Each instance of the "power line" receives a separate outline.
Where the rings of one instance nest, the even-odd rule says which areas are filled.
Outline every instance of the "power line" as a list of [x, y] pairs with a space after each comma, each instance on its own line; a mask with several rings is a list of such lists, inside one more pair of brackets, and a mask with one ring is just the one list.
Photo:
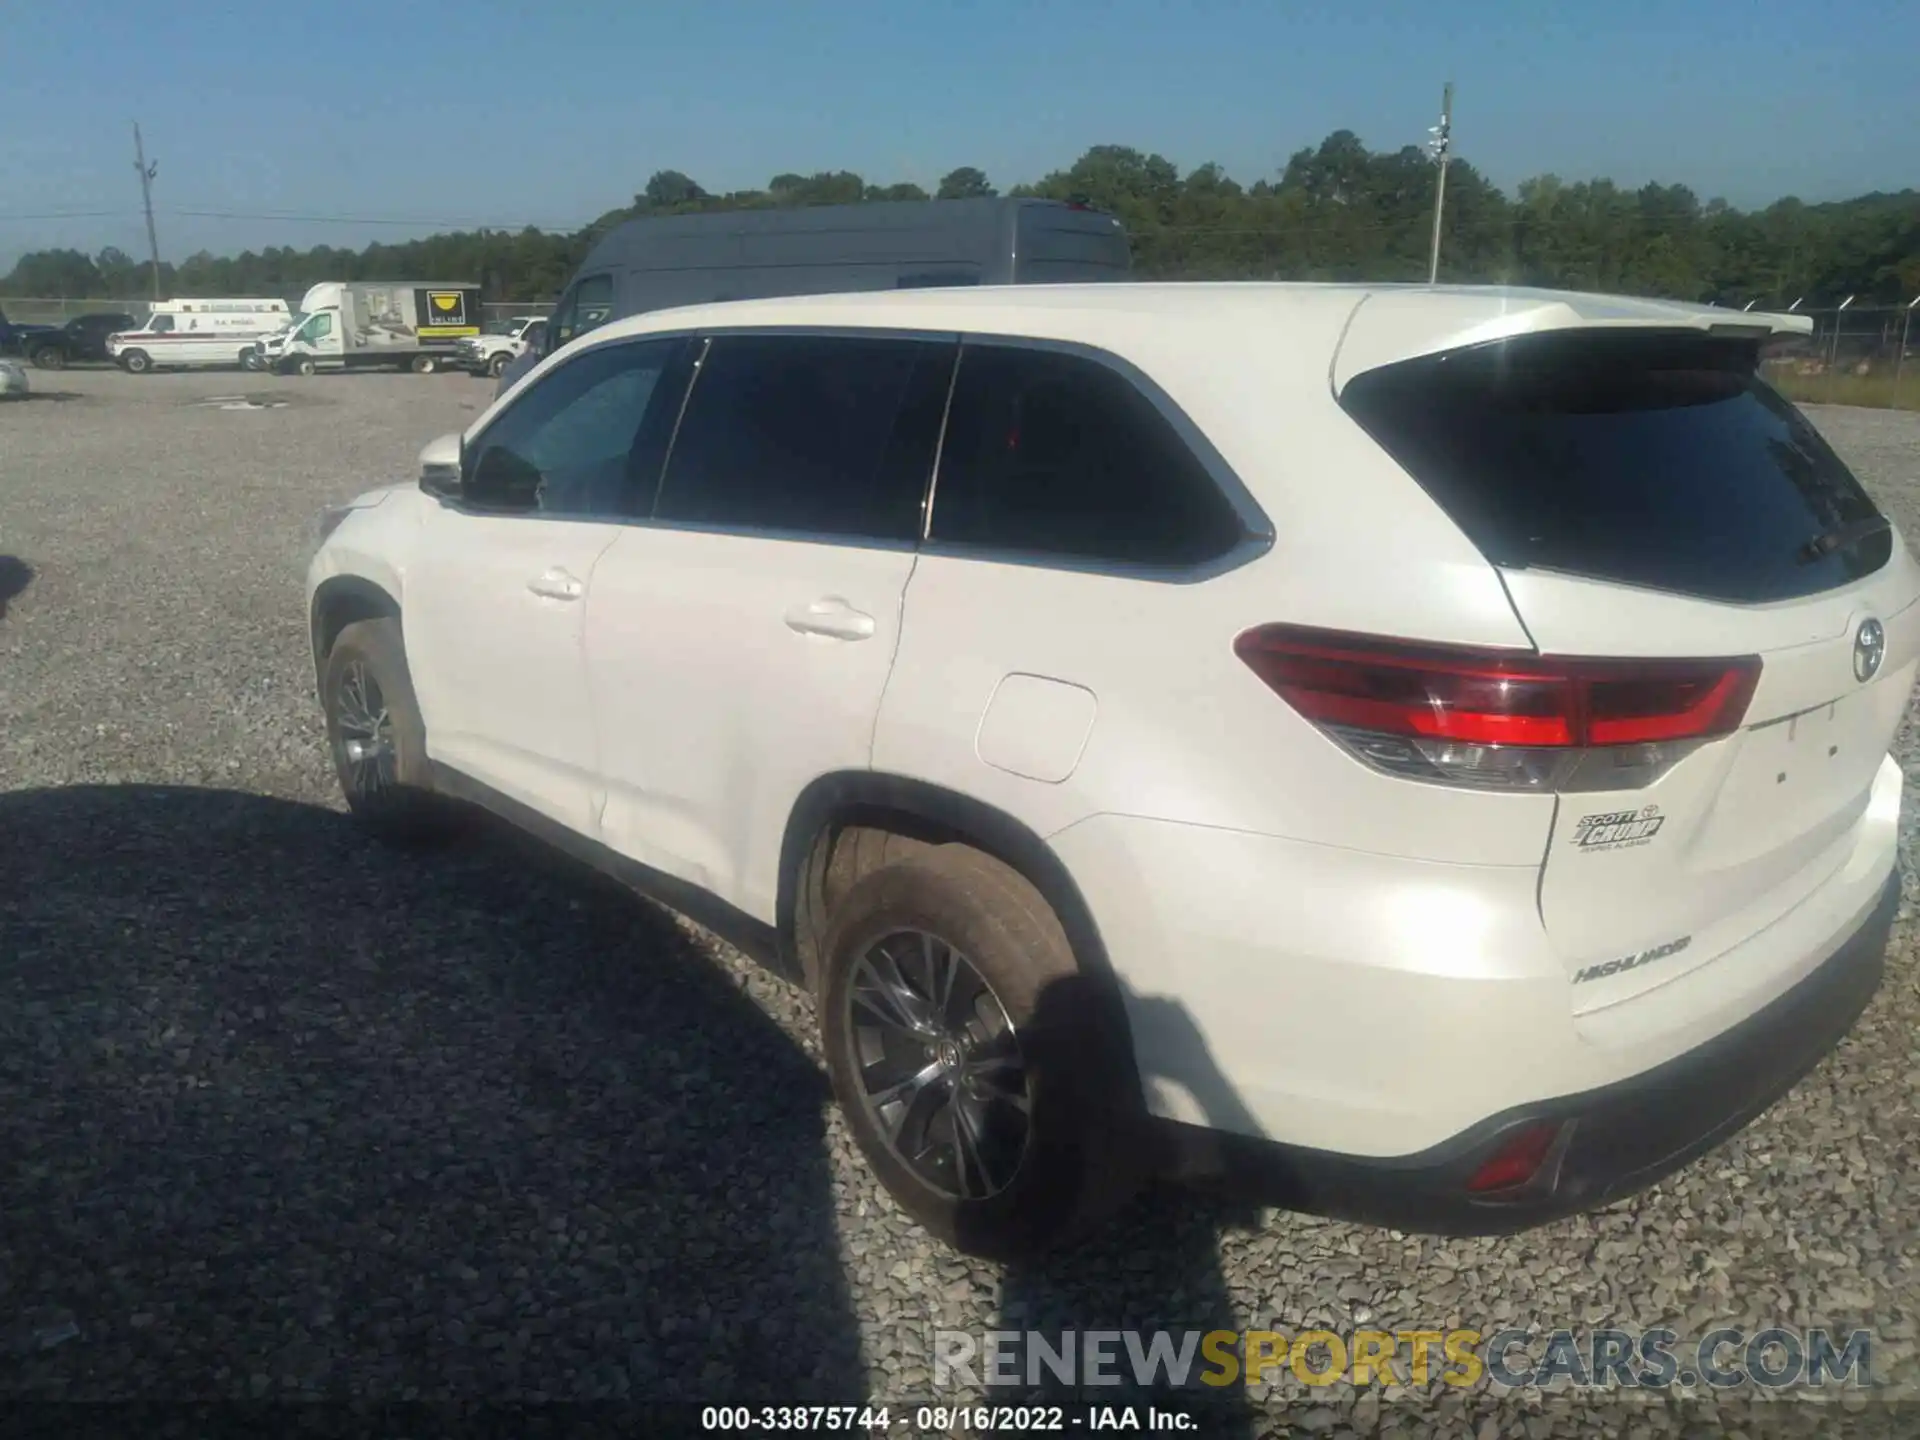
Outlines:
[[444, 230], [473, 229], [517, 230], [526, 228], [559, 229], [568, 227], [545, 227], [529, 221], [494, 221], [301, 214], [286, 212], [243, 212], [191, 209], [175, 209], [166, 213], [184, 217], [298, 223], [382, 225], [438, 228]]
[[[432, 218], [408, 218], [302, 214], [289, 212], [212, 210], [161, 206], [153, 209], [156, 216], [295, 223], [402, 226], [456, 230], [460, 229], [519, 230], [531, 227], [545, 231], [572, 231], [585, 225], [547, 225], [525, 220], [511, 221]], [[0, 213], [0, 223], [135, 217], [144, 214], [141, 208], [78, 210], [13, 213]]]
[[116, 218], [139, 215], [141, 211], [137, 209], [122, 209], [118, 210], [64, 211], [30, 213], [0, 214], [0, 222], [37, 222], [53, 220], [92, 218]]

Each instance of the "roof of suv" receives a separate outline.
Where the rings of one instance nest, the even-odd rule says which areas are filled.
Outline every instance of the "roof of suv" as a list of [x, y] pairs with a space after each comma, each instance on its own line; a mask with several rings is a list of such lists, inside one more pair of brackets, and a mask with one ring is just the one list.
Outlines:
[[1351, 375], [1392, 361], [1526, 333], [1569, 328], [1729, 328], [1773, 334], [1804, 333], [1812, 327], [1808, 316], [1745, 312], [1680, 302], [1517, 287], [1237, 282], [1111, 282], [1086, 284], [953, 287], [744, 300], [655, 311], [608, 324], [593, 335], [594, 342], [695, 327], [825, 326], [1015, 335], [1158, 351], [1185, 331], [1204, 330], [1218, 344], [1224, 330], [1273, 356], [1275, 336], [1285, 337], [1285, 348], [1323, 370], [1338, 352], [1335, 390]]

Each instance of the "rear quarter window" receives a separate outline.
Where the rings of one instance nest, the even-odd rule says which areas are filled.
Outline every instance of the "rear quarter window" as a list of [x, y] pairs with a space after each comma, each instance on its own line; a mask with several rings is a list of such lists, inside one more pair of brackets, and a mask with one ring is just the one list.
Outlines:
[[1559, 332], [1425, 357], [1362, 373], [1349, 382], [1339, 400], [1346, 412], [1392, 455], [1493, 563], [1510, 568], [1537, 568], [1734, 603], [1781, 601], [1837, 588], [1880, 569], [1891, 556], [1892, 536], [1882, 529], [1830, 553], [1819, 553], [1818, 538], [1878, 519], [1875, 503], [1807, 419], [1757, 375], [1758, 348], [1751, 342], [1694, 334]]
[[1120, 566], [1191, 567], [1219, 558], [1246, 538], [1247, 529], [1202, 462], [1146, 394], [1117, 371], [1088, 357], [1015, 345], [969, 344], [964, 348], [952, 392], [928, 537], [939, 544]]

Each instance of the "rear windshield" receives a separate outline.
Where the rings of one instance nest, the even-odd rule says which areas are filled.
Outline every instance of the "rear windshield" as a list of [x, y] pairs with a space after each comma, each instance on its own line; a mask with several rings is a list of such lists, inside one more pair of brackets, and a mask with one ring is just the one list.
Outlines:
[[[1819, 593], [1868, 575], [1889, 561], [1892, 543], [1869, 496], [1805, 418], [1756, 374], [1758, 347], [1753, 342], [1700, 335], [1555, 332], [1426, 357], [1362, 373], [1340, 396], [1345, 410], [1410, 473], [1491, 561], [1502, 566], [1543, 569], [1732, 602], [1763, 602]], [[1835, 548], [1815, 542], [1845, 530], [1855, 537]]]

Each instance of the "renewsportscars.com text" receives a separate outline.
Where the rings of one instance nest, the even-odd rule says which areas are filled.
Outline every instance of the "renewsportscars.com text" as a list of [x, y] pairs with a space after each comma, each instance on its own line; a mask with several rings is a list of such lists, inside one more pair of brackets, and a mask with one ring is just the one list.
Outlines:
[[1444, 1384], [1458, 1388], [1770, 1389], [1872, 1385], [1872, 1332], [1768, 1327], [1752, 1330], [1723, 1327], [1691, 1340], [1668, 1328], [1529, 1331], [1454, 1329], [1255, 1331], [934, 1332], [932, 1367], [935, 1387], [1135, 1386], [1139, 1388], [1254, 1385], [1322, 1387]]

